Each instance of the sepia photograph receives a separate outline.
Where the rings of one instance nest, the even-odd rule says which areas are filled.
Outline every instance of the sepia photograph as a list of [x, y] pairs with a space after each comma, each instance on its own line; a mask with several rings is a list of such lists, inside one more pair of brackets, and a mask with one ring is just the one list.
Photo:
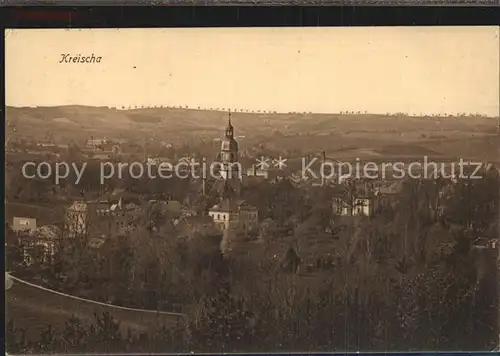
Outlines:
[[414, 27], [344, 27], [73, 29], [11, 29], [5, 31], [5, 342], [8, 355], [55, 354], [345, 352], [500, 351], [500, 31], [498, 26]]

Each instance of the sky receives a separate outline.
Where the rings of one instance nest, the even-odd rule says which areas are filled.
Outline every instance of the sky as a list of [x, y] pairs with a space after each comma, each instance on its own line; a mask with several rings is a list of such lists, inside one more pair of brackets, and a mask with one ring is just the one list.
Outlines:
[[[476, 113], [493, 116], [499, 116], [500, 86], [499, 27], [389, 27], [309, 28], [229, 28], [173, 29], [20, 29], [5, 31], [6, 89], [6, 104], [12, 106], [56, 106], [60, 105], [125, 106], [183, 106], [207, 108], [229, 108], [233, 110], [334, 113], [342, 111], [366, 111], [370, 113], [448, 114], [459, 113]], [[59, 63], [63, 54], [101, 57], [100, 63]]]

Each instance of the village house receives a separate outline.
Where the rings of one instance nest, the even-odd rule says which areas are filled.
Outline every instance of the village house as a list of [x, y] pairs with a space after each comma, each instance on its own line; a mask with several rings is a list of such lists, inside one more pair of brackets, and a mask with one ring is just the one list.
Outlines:
[[66, 223], [68, 227], [69, 233], [71, 237], [81, 236], [87, 234], [88, 226], [90, 222], [90, 214], [88, 205], [82, 200], [77, 200], [67, 209], [66, 216]]
[[294, 183], [289, 179], [289, 173], [285, 171], [281, 170], [277, 170], [279, 171], [275, 171], [271, 179], [271, 183], [274, 184], [284, 181], [289, 181], [294, 187]]
[[84, 146], [81, 152], [89, 158], [97, 160], [111, 160], [116, 158], [121, 155], [121, 149], [120, 145], [113, 143], [105, 138], [100, 139], [92, 138], [92, 137], [86, 141]]
[[91, 138], [87, 140], [85, 144], [85, 148], [89, 149], [98, 150], [104, 150], [107, 145], [109, 145], [110, 142], [105, 138], [100, 139], [91, 137]]
[[120, 199], [114, 203], [107, 200], [75, 201], [68, 209], [66, 216], [66, 222], [71, 237], [82, 236], [87, 236], [91, 237], [103, 233], [107, 235], [116, 235], [124, 233], [135, 228], [135, 222], [143, 210], [140, 206], [132, 203], [126, 204]]
[[182, 207], [181, 210], [181, 216], [194, 216], [198, 215], [196, 210], [188, 207]]
[[351, 180], [343, 184], [338, 186], [337, 190], [332, 202], [332, 206], [334, 214], [342, 216], [364, 216], [369, 217], [373, 216], [376, 209], [376, 205], [378, 200], [373, 188], [373, 182], [365, 180]]
[[332, 207], [335, 214], [342, 216], [365, 216], [370, 217], [374, 215], [375, 205], [376, 201], [375, 196], [371, 195], [358, 195], [352, 198], [347, 198], [343, 196], [338, 196], [333, 199]]
[[16, 232], [31, 232], [36, 230], [37, 226], [36, 220], [35, 218], [21, 217], [14, 217], [11, 229]]
[[394, 209], [397, 205], [399, 195], [402, 189], [402, 181], [388, 182], [383, 181], [376, 184], [374, 188], [374, 194], [377, 202], [376, 207], [375, 213], [380, 210], [385, 208], [389, 208]]
[[402, 181], [381, 181], [361, 179], [349, 181], [342, 185], [338, 186], [337, 192], [334, 197], [332, 204], [333, 211], [336, 215], [345, 216], [365, 216], [370, 217], [375, 215], [381, 211], [388, 208], [395, 208], [400, 193], [402, 189]]
[[492, 238], [483, 237], [479, 237], [474, 241], [472, 245], [474, 249], [482, 250], [484, 249], [497, 250], [498, 246], [498, 239]]
[[62, 237], [62, 233], [61, 229], [53, 225], [44, 225], [46, 226], [41, 226], [36, 229], [29, 231], [19, 232], [17, 236], [18, 242], [23, 248], [23, 255], [25, 263], [30, 264], [36, 262], [43, 263], [47, 263], [51, 262], [54, 256], [58, 242]]
[[230, 229], [236, 232], [247, 232], [258, 228], [259, 225], [258, 220], [258, 210], [254, 207], [247, 204], [242, 200], [232, 201], [228, 199], [224, 199], [209, 210], [209, 215], [221, 231]]
[[66, 215], [66, 222], [71, 236], [87, 236], [91, 238], [103, 236], [110, 237], [127, 234], [136, 230], [139, 225], [143, 225], [157, 232], [161, 226], [156, 226], [162, 219], [156, 219], [162, 216], [172, 219], [182, 215], [182, 208], [179, 201], [159, 199], [148, 199], [148, 197], [137, 196], [118, 189], [113, 192], [102, 196], [98, 199], [92, 200], [85, 200], [81, 199], [74, 202], [68, 209]]
[[159, 165], [165, 164], [172, 163], [173, 160], [171, 158], [162, 156], [156, 156], [154, 157], [148, 157], [146, 163], [152, 166], [161, 166]]
[[105, 161], [112, 160], [115, 158], [115, 154], [113, 152], [109, 151], [104, 151], [102, 152], [92, 152], [92, 154], [89, 154], [88, 157], [89, 159], [101, 161]]

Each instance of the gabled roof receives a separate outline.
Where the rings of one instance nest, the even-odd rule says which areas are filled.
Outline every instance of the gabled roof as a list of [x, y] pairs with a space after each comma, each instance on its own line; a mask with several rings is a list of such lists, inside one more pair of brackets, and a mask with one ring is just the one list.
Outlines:
[[224, 199], [219, 203], [213, 206], [210, 210], [211, 211], [224, 212], [237, 212], [238, 210], [239, 205], [235, 201], [228, 199]]
[[383, 184], [375, 188], [376, 192], [380, 194], [396, 194], [400, 192], [402, 188], [402, 186], [401, 182], [388, 182], [390, 183]]
[[486, 248], [495, 249], [497, 245], [498, 241], [497, 239], [484, 237], [477, 237], [473, 242], [474, 249], [475, 248], [477, 248], [481, 249]]
[[89, 242], [88, 243], [88, 247], [97, 249], [101, 247], [106, 241], [106, 239], [104, 238], [91, 238]]
[[241, 208], [248, 209], [257, 209], [247, 204], [245, 200], [241, 200], [223, 199], [223, 200], [209, 209], [209, 211], [214, 212], [236, 212], [240, 211]]
[[343, 192], [336, 191], [333, 196], [336, 198], [345, 199], [351, 197], [354, 199], [370, 199], [374, 198], [375, 194], [374, 193], [363, 190], [358, 190], [351, 195], [346, 192], [341, 191]]
[[213, 219], [208, 216], [204, 215], [200, 215], [196, 216], [191, 216], [183, 218], [183, 220], [187, 225], [191, 226], [199, 224], [205, 225], [209, 224], [210, 226], [213, 222]]
[[61, 237], [61, 230], [57, 227], [53, 225], [43, 225], [45, 226], [41, 226], [32, 232], [32, 235], [34, 235], [40, 238], [52, 239], [56, 239], [60, 237]]

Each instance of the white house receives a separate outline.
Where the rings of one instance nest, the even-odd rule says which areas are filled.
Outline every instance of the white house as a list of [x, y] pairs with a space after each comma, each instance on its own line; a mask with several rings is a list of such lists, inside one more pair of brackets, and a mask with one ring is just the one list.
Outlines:
[[34, 218], [20, 217], [14, 217], [13, 219], [12, 230], [16, 232], [32, 232], [36, 230], [37, 228], [36, 219]]
[[66, 215], [66, 221], [70, 235], [72, 236], [85, 235], [88, 229], [90, 221], [90, 214], [88, 205], [83, 201], [75, 201], [68, 209]]
[[361, 196], [351, 199], [347, 199], [343, 197], [335, 197], [333, 200], [332, 207], [335, 214], [343, 216], [366, 216], [368, 217], [373, 215], [375, 206], [375, 201], [373, 197], [365, 197]]
[[56, 251], [56, 243], [62, 236], [61, 230], [57, 227], [53, 225], [46, 225], [40, 227], [35, 230], [31, 231], [29, 235], [23, 235], [19, 237], [24, 247], [23, 254], [25, 262], [29, 264], [34, 262], [36, 260], [39, 262], [50, 262], [52, 259]]
[[258, 209], [247, 204], [242, 200], [233, 201], [229, 199], [224, 199], [209, 210], [209, 215], [213, 220], [214, 222], [222, 231], [230, 229], [239, 232], [246, 232], [258, 228]]

